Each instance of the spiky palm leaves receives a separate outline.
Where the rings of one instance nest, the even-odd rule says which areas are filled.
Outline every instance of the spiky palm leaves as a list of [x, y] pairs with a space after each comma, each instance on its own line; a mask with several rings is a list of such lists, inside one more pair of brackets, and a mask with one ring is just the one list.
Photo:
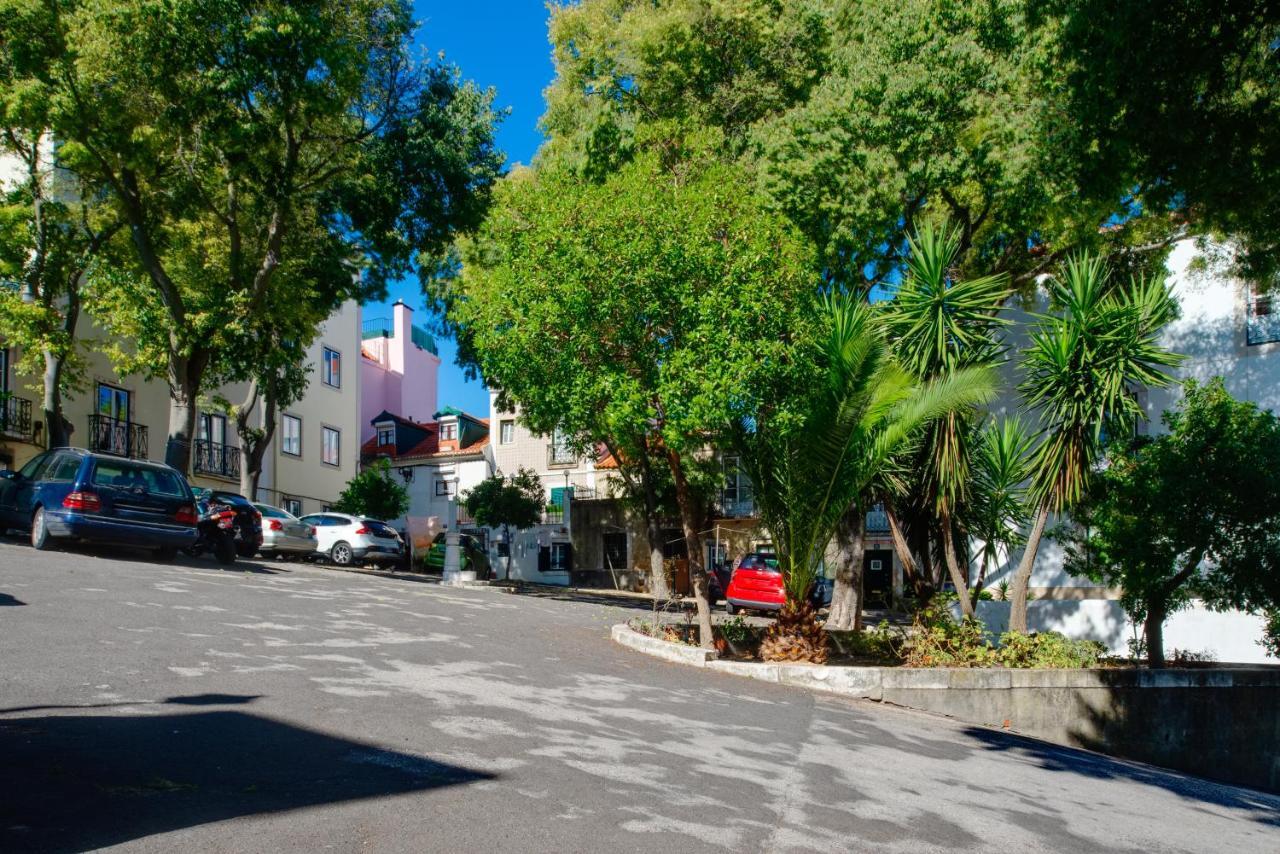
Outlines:
[[892, 456], [925, 423], [991, 398], [994, 380], [986, 369], [962, 368], [933, 381], [922, 382], [896, 362], [876, 309], [846, 296], [832, 296], [822, 306], [827, 330], [818, 347], [818, 372], [811, 390], [800, 392], [787, 412], [753, 422], [741, 435], [745, 464], [757, 488], [757, 505], [778, 550], [788, 603], [761, 655], [814, 660], [825, 657], [825, 635], [812, 633], [807, 595], [841, 515], [882, 471]]
[[[907, 274], [888, 310], [888, 322], [896, 353], [906, 368], [923, 381], [948, 377], [963, 369], [994, 365], [1003, 353], [998, 334], [1007, 321], [999, 314], [1010, 293], [1007, 276], [997, 275], [957, 281], [950, 273], [960, 250], [960, 230], [938, 229], [925, 225], [909, 242]], [[962, 597], [961, 604], [966, 615], [973, 611], [966, 596], [967, 570], [962, 572], [956, 552], [957, 521], [968, 498], [971, 475], [972, 438], [977, 417], [975, 406], [954, 409], [928, 424], [914, 459], [914, 498], [934, 519], [933, 525], [953, 584]]]
[[1061, 311], [1040, 316], [1024, 360], [1025, 377], [1019, 388], [1028, 404], [1039, 410], [1044, 437], [1033, 459], [1032, 494], [1037, 510], [1025, 551], [1013, 581], [1010, 630], [1025, 631], [1027, 586], [1049, 512], [1067, 510], [1084, 496], [1093, 469], [1102, 455], [1104, 430], [1127, 431], [1143, 413], [1131, 390], [1138, 386], [1163, 386], [1170, 380], [1163, 371], [1179, 363], [1180, 357], [1160, 344], [1159, 331], [1176, 314], [1176, 304], [1163, 279], [1132, 278], [1126, 283], [1113, 283], [1103, 259], [1086, 254], [1070, 259], [1050, 291], [1051, 300]]
[[966, 530], [980, 544], [979, 559], [981, 568], [970, 599], [975, 601], [984, 584], [988, 569], [998, 561], [1001, 550], [1009, 552], [1024, 542], [1023, 530], [1029, 521], [1027, 506], [1027, 482], [1032, 472], [1031, 457], [1035, 444], [1035, 434], [1017, 417], [986, 425], [978, 431], [974, 453], [971, 498], [965, 509], [963, 523]]

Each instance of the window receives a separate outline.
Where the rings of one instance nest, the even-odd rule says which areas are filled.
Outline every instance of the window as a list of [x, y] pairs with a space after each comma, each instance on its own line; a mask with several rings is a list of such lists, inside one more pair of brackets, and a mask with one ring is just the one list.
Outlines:
[[1250, 285], [1246, 300], [1246, 341], [1249, 346], [1280, 341], [1280, 303], [1273, 294], [1264, 292], [1256, 285]]
[[326, 426], [322, 428], [322, 463], [337, 466], [340, 460], [340, 431]]
[[283, 510], [296, 517], [300, 517], [302, 512], [302, 500], [295, 498], [286, 497], [282, 500]]
[[198, 429], [198, 439], [216, 445], [224, 445], [226, 436], [226, 419], [223, 415], [208, 413], [200, 414]]
[[74, 482], [81, 466], [81, 458], [73, 455], [60, 455], [50, 467], [44, 478], [48, 481], [63, 482]]
[[109, 460], [100, 458], [95, 461], [92, 482], [95, 486], [106, 486], [131, 490], [140, 490], [149, 494], [176, 497], [188, 497], [180, 476], [170, 469], [144, 465], [122, 460]]
[[688, 555], [687, 548], [687, 543], [682, 531], [678, 529], [666, 529], [662, 531], [663, 541], [663, 559], [686, 559]]
[[571, 449], [569, 435], [563, 430], [557, 427], [553, 432], [549, 455], [551, 464], [573, 464], [575, 460]]
[[394, 425], [380, 425], [376, 426], [377, 434], [376, 444], [379, 446], [389, 446], [395, 444], [395, 432]]
[[122, 422], [128, 422], [130, 415], [130, 391], [99, 382], [97, 389], [97, 414], [113, 421]]
[[606, 569], [614, 571], [626, 569], [628, 565], [627, 544], [627, 536], [625, 532], [618, 531], [616, 532], [605, 532], [602, 536], [602, 549]]
[[302, 422], [300, 418], [287, 414], [282, 416], [281, 429], [282, 434], [281, 449], [284, 454], [295, 456], [301, 456], [302, 448]]
[[567, 572], [571, 570], [571, 543], [557, 542], [550, 545], [550, 572]]
[[440, 478], [435, 481], [435, 496], [451, 496], [456, 495], [456, 482], [446, 479]]
[[514, 420], [503, 420], [500, 424], [500, 443], [504, 445], [512, 444], [514, 441], [514, 431], [515, 425]]
[[18, 473], [21, 477], [28, 480], [34, 480], [39, 479], [47, 465], [54, 457], [48, 451], [33, 458], [24, 465]]
[[457, 437], [457, 422], [442, 422], [439, 427], [439, 440], [455, 440]]
[[739, 458], [735, 456], [724, 457], [722, 462], [725, 480], [721, 495], [721, 511], [728, 517], [751, 515], [754, 511], [754, 496], [752, 483], [741, 467]]
[[324, 384], [336, 388], [341, 388], [341, 356], [338, 351], [324, 346], [322, 358], [322, 380]]

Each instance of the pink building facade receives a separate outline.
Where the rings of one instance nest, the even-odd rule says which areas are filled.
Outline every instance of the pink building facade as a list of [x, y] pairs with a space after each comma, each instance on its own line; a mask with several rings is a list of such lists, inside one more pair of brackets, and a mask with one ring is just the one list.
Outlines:
[[441, 362], [434, 341], [426, 331], [412, 324], [413, 311], [408, 305], [398, 301], [392, 308], [392, 318], [366, 318], [362, 321], [360, 409], [361, 415], [361, 444], [374, 437], [373, 418], [385, 411], [421, 423], [433, 421], [438, 402], [438, 379]]

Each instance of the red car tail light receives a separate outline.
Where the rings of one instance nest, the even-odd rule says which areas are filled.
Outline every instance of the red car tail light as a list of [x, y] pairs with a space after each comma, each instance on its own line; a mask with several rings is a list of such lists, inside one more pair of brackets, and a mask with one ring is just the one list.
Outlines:
[[276, 519], [271, 519], [269, 525], [270, 530], [276, 531], [283, 530], [283, 526], [281, 522]]
[[354, 534], [359, 535], [366, 535], [370, 533], [370, 531], [367, 527], [363, 527], [363, 526], [354, 531]]
[[99, 511], [101, 508], [101, 503], [99, 497], [96, 493], [84, 491], [75, 491], [70, 493], [63, 499], [62, 506], [68, 509], [90, 511]]
[[227, 511], [218, 515], [218, 527], [224, 529], [230, 529], [234, 526], [235, 516], [235, 511]]
[[308, 526], [307, 531], [308, 531], [308, 535], [313, 537], [316, 535], [316, 531], [315, 527]]
[[193, 505], [187, 504], [179, 508], [176, 513], [174, 518], [177, 523], [188, 525], [195, 525], [198, 521], [196, 510]]

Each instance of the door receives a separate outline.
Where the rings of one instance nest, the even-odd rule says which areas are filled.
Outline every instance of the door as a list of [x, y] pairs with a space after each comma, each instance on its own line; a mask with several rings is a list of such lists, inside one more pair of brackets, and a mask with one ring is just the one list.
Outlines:
[[198, 431], [198, 447], [203, 451], [197, 461], [208, 473], [221, 474], [226, 473], [226, 418], [220, 414], [202, 413], [199, 418]]
[[317, 551], [329, 551], [335, 540], [335, 517], [322, 514], [316, 514], [302, 517], [302, 521], [315, 528], [317, 540]]
[[892, 552], [888, 550], [880, 550], [867, 550], [864, 554], [864, 591], [867, 602], [890, 603], [892, 596]]
[[131, 395], [129, 391], [100, 382], [97, 387], [97, 399], [96, 412], [98, 416], [96, 434], [91, 437], [91, 448], [122, 456], [129, 456], [131, 451], [129, 423], [131, 418]]
[[12, 526], [17, 527], [25, 526], [29, 521], [28, 503], [35, 485], [53, 458], [53, 454], [46, 451], [36, 456], [10, 477], [0, 478], [0, 527]]

